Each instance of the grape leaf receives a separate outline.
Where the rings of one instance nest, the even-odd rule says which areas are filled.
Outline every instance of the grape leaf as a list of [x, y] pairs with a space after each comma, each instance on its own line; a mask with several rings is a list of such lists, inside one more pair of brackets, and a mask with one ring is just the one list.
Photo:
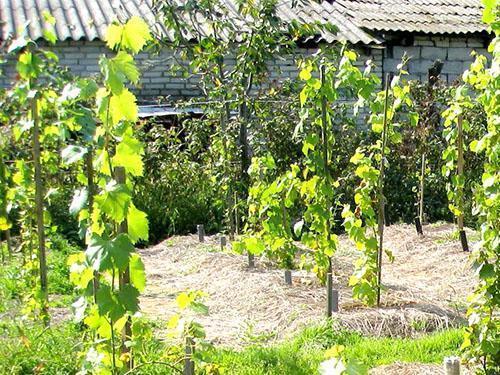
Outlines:
[[124, 88], [118, 95], [112, 95], [109, 101], [109, 111], [111, 114], [113, 124], [117, 124], [120, 120], [128, 120], [134, 122], [137, 120], [138, 110], [136, 102], [136, 98], [128, 89]]
[[116, 266], [119, 270], [124, 270], [128, 265], [131, 254], [134, 250], [134, 247], [130, 240], [126, 234], [119, 234], [116, 238], [109, 240], [103, 238], [97, 235], [93, 235], [85, 253], [88, 261], [96, 271], [102, 271], [111, 269]]
[[145, 267], [139, 255], [135, 253], [131, 255], [129, 267], [130, 271], [130, 277], [132, 284], [136, 287], [139, 292], [141, 292], [145, 289], [146, 283]]
[[70, 214], [75, 215], [79, 213], [85, 205], [87, 202], [88, 197], [88, 193], [87, 189], [83, 188], [81, 189], [76, 189], [69, 209], [70, 213]]
[[120, 94], [124, 88], [124, 84], [128, 81], [134, 83], [138, 83], [140, 74], [135, 64], [132, 56], [126, 52], [120, 51], [113, 59], [103, 59], [101, 62], [101, 67], [106, 81], [114, 94]]
[[132, 203], [128, 211], [127, 217], [129, 237], [133, 243], [136, 243], [139, 239], [146, 240], [148, 239], [149, 229], [147, 217], [147, 214], [142, 211], [140, 211]]
[[83, 156], [87, 153], [87, 149], [84, 147], [74, 145], [70, 145], [68, 146], [62, 150], [61, 155], [62, 159], [65, 164], [71, 164], [76, 162], [82, 159]]
[[144, 152], [143, 147], [140, 141], [126, 134], [116, 148], [116, 153], [112, 160], [113, 166], [118, 167], [124, 167], [127, 171], [129, 173], [134, 176], [141, 176], [143, 173], [143, 164], [141, 156]]
[[152, 39], [147, 23], [141, 18], [137, 16], [133, 16], [123, 25], [113, 24], [108, 27], [105, 38], [107, 44], [109, 48], [114, 49], [115, 47], [120, 46], [133, 52], [134, 53], [138, 53], [148, 41]]
[[106, 187], [105, 191], [99, 195], [95, 197], [95, 201], [99, 206], [100, 210], [108, 215], [113, 220], [120, 223], [125, 219], [131, 199], [129, 190], [125, 185], [119, 184], [112, 180]]

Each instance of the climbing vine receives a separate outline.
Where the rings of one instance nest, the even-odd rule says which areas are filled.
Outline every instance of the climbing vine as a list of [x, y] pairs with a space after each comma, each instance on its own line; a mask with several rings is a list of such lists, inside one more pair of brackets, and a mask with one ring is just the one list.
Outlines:
[[485, 373], [490, 374], [498, 373], [500, 361], [500, 322], [498, 309], [500, 304], [500, 264], [498, 256], [500, 249], [500, 108], [498, 101], [498, 93], [500, 85], [500, 4], [496, 0], [484, 1], [485, 9], [483, 20], [490, 25], [495, 37], [489, 47], [489, 51], [492, 55], [491, 66], [484, 56], [477, 56], [475, 61], [463, 76], [465, 82], [476, 90], [476, 99], [485, 110], [487, 118], [487, 128], [483, 136], [470, 142], [470, 147], [473, 152], [484, 154], [485, 158], [483, 174], [481, 180], [475, 191], [475, 211], [481, 223], [481, 240], [472, 253], [472, 257], [479, 280], [474, 292], [469, 298], [468, 317], [469, 325], [466, 329], [465, 338], [462, 348], [470, 361], [481, 364]]
[[[363, 72], [354, 65], [358, 55], [344, 47], [339, 51], [324, 51], [317, 56], [301, 62], [299, 77], [304, 83], [299, 96], [301, 107], [301, 119], [295, 130], [295, 135], [303, 138], [302, 151], [304, 159], [303, 165], [292, 165], [289, 172], [268, 181], [261, 175], [275, 168], [274, 161], [271, 156], [255, 160], [250, 170], [255, 174], [254, 178], [255, 182], [250, 191], [249, 210], [250, 222], [249, 232], [242, 240], [243, 246], [251, 253], [259, 254], [265, 252], [287, 268], [292, 268], [297, 248], [293, 241], [297, 238], [310, 250], [302, 254], [301, 266], [312, 268], [322, 281], [326, 281], [328, 301], [327, 316], [332, 312], [332, 264], [331, 259], [337, 247], [337, 237], [334, 232], [339, 199], [335, 192], [344, 178], [343, 171], [335, 169], [341, 148], [335, 137], [335, 125], [342, 123], [347, 109], [345, 99], [354, 98], [354, 104], [350, 110], [356, 114], [359, 108], [369, 99], [379, 80], [371, 71], [372, 66], [369, 60]], [[292, 216], [299, 213], [302, 217], [292, 223]]]
[[[409, 111], [407, 115], [398, 114], [402, 109], [411, 110], [412, 102], [409, 95], [410, 87], [401, 83], [402, 76], [407, 73], [402, 69], [404, 62], [402, 62], [399, 73], [391, 79], [387, 75], [385, 83], [385, 90], [379, 92], [370, 105], [371, 113], [369, 121], [373, 133], [376, 138], [374, 143], [365, 147], [359, 148], [349, 161], [356, 166], [355, 174], [361, 181], [356, 189], [354, 199], [356, 205], [353, 211], [349, 205], [345, 205], [342, 215], [344, 219], [344, 226], [350, 238], [361, 252], [361, 256], [355, 261], [355, 271], [348, 282], [353, 288], [353, 296], [367, 304], [371, 305], [380, 303], [381, 275], [383, 249], [383, 235], [385, 223], [384, 202], [384, 170], [387, 166], [386, 160], [391, 145], [401, 142], [402, 138], [399, 129], [407, 121], [414, 127], [418, 120], [418, 115]], [[391, 258], [392, 254], [386, 250], [387, 255]]]
[[145, 287], [144, 266], [133, 245], [140, 239], [148, 239], [148, 222], [145, 214], [136, 208], [132, 200], [133, 178], [142, 175], [144, 166], [142, 162], [143, 146], [136, 137], [134, 128], [138, 112], [135, 96], [127, 87], [128, 83], [136, 84], [139, 79], [139, 72], [134, 62], [133, 55], [137, 54], [151, 38], [147, 24], [139, 17], [132, 17], [124, 24], [112, 24], [108, 29], [106, 35], [107, 46], [117, 52], [113, 57], [102, 57], [100, 63], [103, 85], [95, 90], [90, 87], [90, 94], [95, 91], [95, 113], [98, 123], [90, 138], [86, 136], [80, 144], [66, 146], [63, 153], [67, 162], [80, 162], [82, 167], [79, 179], [85, 186], [76, 191], [71, 207], [72, 211], [77, 214], [85, 232], [87, 247], [85, 252], [71, 258], [71, 278], [84, 295], [73, 305], [77, 318], [85, 323], [94, 333], [94, 338], [84, 360], [84, 369], [100, 373], [124, 371], [133, 367], [133, 350], [141, 330], [134, 326], [133, 316], [139, 311], [138, 295]]
[[[22, 277], [26, 284], [28, 293], [23, 296], [25, 301], [23, 312], [29, 316], [39, 317], [45, 324], [49, 323], [47, 269], [46, 254], [51, 245], [46, 235], [56, 230], [47, 211], [47, 202], [56, 190], [56, 186], [51, 186], [51, 178], [57, 173], [58, 157], [57, 151], [67, 125], [64, 121], [58, 122], [58, 114], [60, 107], [60, 97], [64, 81], [63, 74], [57, 65], [58, 59], [54, 53], [41, 48], [29, 38], [22, 36], [11, 43], [8, 52], [13, 55], [19, 53], [16, 65], [18, 80], [4, 97], [3, 105], [5, 113], [11, 112], [5, 134], [15, 146], [10, 148], [10, 156], [15, 157], [9, 171], [3, 166], [2, 178], [6, 178], [10, 172], [11, 189], [5, 191], [2, 209], [7, 230], [11, 224], [8, 221], [8, 207], [12, 207], [19, 212], [20, 241], [19, 248], [23, 254], [23, 264]], [[49, 30], [55, 21], [49, 14], [43, 14], [47, 28], [43, 33], [49, 37], [54, 34]], [[56, 39], [49, 38], [53, 44]]]

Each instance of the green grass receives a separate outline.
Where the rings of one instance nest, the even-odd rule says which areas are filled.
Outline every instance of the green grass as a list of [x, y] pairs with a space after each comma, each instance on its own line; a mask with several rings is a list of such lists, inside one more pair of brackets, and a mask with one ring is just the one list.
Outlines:
[[79, 365], [77, 352], [81, 350], [80, 341], [81, 334], [75, 324], [66, 323], [46, 329], [40, 324], [5, 322], [0, 322], [0, 374], [76, 374]]
[[[332, 330], [329, 325], [325, 324], [305, 329], [292, 339], [276, 345], [257, 345], [248, 347], [240, 351], [218, 348], [214, 348], [198, 353], [204, 362], [214, 364], [223, 369], [225, 374], [238, 375], [307, 375], [317, 373], [318, 366], [324, 358], [324, 351], [337, 343], [346, 346], [345, 355], [347, 359], [355, 359], [372, 367], [397, 361], [406, 362], [440, 363], [445, 356], [457, 353], [462, 340], [461, 330], [451, 330], [439, 332], [415, 339], [368, 338], [353, 332]], [[18, 324], [4, 321], [0, 326], [0, 373], [19, 374], [31, 374], [42, 368], [44, 373], [57, 374], [72, 374], [78, 371], [78, 352], [82, 353], [83, 347], [81, 340], [83, 333], [79, 326], [68, 322], [57, 325], [48, 330], [36, 324]], [[159, 340], [151, 339], [145, 345], [145, 350], [139, 362], [166, 361], [161, 357], [167, 348]], [[141, 367], [137, 374], [174, 374], [168, 368], [160, 364]]]
[[405, 362], [440, 363], [445, 355], [458, 354], [458, 349], [462, 341], [462, 331], [458, 329], [438, 332], [415, 339], [375, 338], [364, 337], [354, 332], [342, 332], [334, 331], [326, 325], [306, 329], [292, 340], [278, 345], [269, 347], [253, 346], [239, 352], [231, 350], [216, 350], [210, 359], [226, 369], [228, 373], [241, 375], [288, 374], [294, 374], [298, 375], [316, 373], [319, 364], [324, 358], [324, 351], [335, 344], [346, 346], [345, 355], [347, 359], [356, 359], [371, 368], [380, 365], [393, 363], [397, 361]]

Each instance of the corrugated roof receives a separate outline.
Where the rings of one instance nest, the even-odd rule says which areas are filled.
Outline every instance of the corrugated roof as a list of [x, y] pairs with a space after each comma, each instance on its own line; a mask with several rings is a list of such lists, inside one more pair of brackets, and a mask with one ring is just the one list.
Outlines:
[[486, 31], [487, 27], [481, 20], [483, 8], [481, 0], [333, 0], [335, 5], [342, 8], [342, 12], [347, 15], [359, 27], [377, 31], [400, 31], [424, 33], [443, 34], [473, 33]]
[[[104, 38], [106, 28], [114, 19], [125, 19], [132, 15], [142, 16], [161, 35], [168, 35], [161, 23], [157, 21], [151, 0], [0, 0], [0, 40], [6, 40], [12, 37], [16, 38], [29, 20], [28, 31], [29, 37], [35, 40], [41, 38], [43, 30], [46, 26], [43, 17], [43, 12], [48, 11], [56, 18], [55, 32], [59, 40], [92, 40]], [[326, 1], [319, 3], [311, 1], [304, 5], [292, 8], [290, 0], [283, 0], [278, 6], [279, 16], [286, 21], [297, 20], [307, 22], [316, 21], [332, 23], [340, 29], [336, 35], [326, 32], [321, 36], [328, 42], [335, 40], [344, 40], [354, 43], [380, 43], [380, 41], [358, 27], [335, 6]], [[237, 14], [233, 0], [224, 0], [229, 13]]]

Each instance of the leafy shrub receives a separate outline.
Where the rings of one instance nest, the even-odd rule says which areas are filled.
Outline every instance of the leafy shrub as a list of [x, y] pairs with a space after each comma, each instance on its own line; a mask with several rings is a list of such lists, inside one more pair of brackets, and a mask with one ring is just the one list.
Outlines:
[[[134, 201], [137, 207], [148, 214], [150, 232], [149, 236], [150, 242], [154, 243], [172, 234], [193, 232], [198, 224], [204, 224], [207, 232], [219, 230], [222, 219], [221, 199], [217, 184], [210, 175], [210, 168], [209, 163], [196, 145], [201, 141], [186, 140], [182, 133], [184, 129], [163, 124], [151, 123], [144, 127], [140, 137], [145, 144], [145, 154], [144, 159], [146, 167], [144, 172], [144, 176], [137, 181]], [[192, 137], [203, 136], [201, 132], [193, 132]]]
[[79, 247], [73, 245], [64, 237], [58, 234], [54, 234], [50, 236], [51, 247], [48, 253], [48, 279], [49, 293], [54, 294], [69, 295], [73, 293], [74, 287], [69, 279], [69, 267], [67, 264], [68, 255], [82, 251]]

